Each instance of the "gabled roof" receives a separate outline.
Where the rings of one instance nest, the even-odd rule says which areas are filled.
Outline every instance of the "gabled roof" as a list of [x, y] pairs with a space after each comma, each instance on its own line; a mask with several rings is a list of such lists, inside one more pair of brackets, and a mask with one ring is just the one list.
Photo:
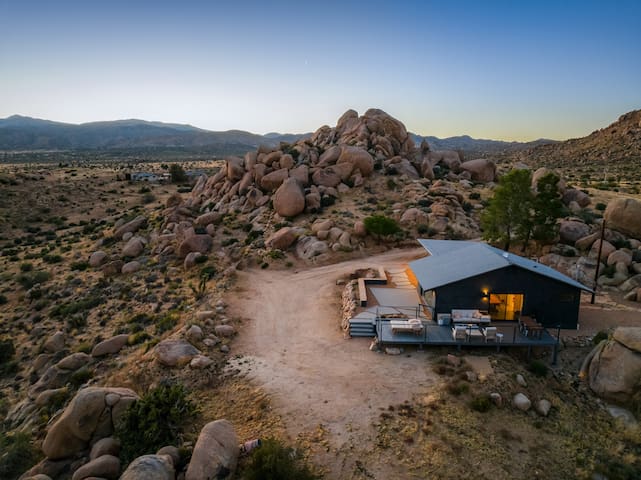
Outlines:
[[447, 240], [426, 240], [422, 239], [418, 241], [431, 256], [408, 263], [423, 290], [430, 290], [485, 273], [511, 266], [515, 266], [542, 275], [585, 291], [592, 292], [589, 288], [578, 282], [545, 265], [493, 247], [482, 242]]

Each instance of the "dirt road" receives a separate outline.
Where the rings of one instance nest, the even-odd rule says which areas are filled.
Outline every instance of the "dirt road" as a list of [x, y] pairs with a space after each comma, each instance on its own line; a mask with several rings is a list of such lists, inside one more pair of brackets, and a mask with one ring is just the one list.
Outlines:
[[427, 362], [428, 354], [421, 352], [398, 356], [391, 356], [369, 352], [369, 339], [346, 339], [340, 329], [340, 288], [335, 285], [337, 278], [358, 268], [381, 265], [387, 267], [400, 265], [422, 255], [422, 249], [396, 250], [380, 255], [329, 266], [287, 271], [253, 270], [239, 273], [240, 283], [234, 298], [229, 298], [231, 313], [249, 319], [235, 348], [244, 356], [231, 366], [241, 370], [271, 395], [275, 406], [283, 417], [292, 437], [318, 430], [319, 424], [326, 432], [325, 454], [318, 459], [329, 469], [328, 478], [390, 478], [390, 466], [382, 459], [369, 459], [364, 467], [368, 447], [375, 441], [375, 431], [372, 425], [382, 410], [411, 398], [413, 392], [424, 391], [436, 381], [436, 375], [431, 371]]

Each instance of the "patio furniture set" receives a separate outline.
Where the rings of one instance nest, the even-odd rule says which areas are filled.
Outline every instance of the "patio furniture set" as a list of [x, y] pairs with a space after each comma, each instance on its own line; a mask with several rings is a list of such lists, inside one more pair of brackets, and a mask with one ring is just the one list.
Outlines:
[[493, 327], [489, 326], [483, 327], [473, 324], [466, 325], [452, 325], [452, 336], [454, 340], [461, 340], [469, 342], [476, 339], [481, 340], [482, 338], [485, 342], [492, 341], [499, 343], [502, 342], [503, 334], [497, 332], [497, 327]]

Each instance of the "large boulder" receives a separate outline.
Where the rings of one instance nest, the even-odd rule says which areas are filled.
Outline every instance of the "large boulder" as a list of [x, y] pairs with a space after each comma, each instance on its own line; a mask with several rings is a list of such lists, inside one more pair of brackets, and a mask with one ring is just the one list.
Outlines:
[[295, 242], [297, 238], [297, 234], [296, 230], [290, 227], [283, 227], [273, 234], [267, 239], [265, 243], [268, 247], [280, 250], [285, 250], [291, 246]]
[[261, 187], [265, 190], [270, 191], [270, 192], [275, 190], [288, 178], [289, 174], [287, 168], [282, 168], [272, 172], [263, 176], [260, 182]]
[[226, 171], [227, 179], [233, 182], [240, 180], [243, 176], [245, 172], [244, 163], [244, 159], [237, 157], [229, 157], [226, 162]]
[[128, 334], [120, 334], [103, 341], [94, 346], [91, 353], [92, 357], [98, 357], [110, 354], [118, 353], [127, 343], [128, 339]]
[[305, 208], [305, 195], [303, 190], [295, 178], [287, 178], [273, 196], [273, 206], [277, 213], [282, 217], [293, 217], [303, 212]]
[[204, 213], [197, 217], [194, 223], [196, 226], [200, 226], [204, 227], [210, 224], [219, 224], [223, 218], [223, 214], [219, 212], [208, 212]]
[[88, 387], [78, 392], [58, 419], [50, 428], [42, 444], [42, 449], [47, 458], [55, 460], [72, 456], [88, 448], [90, 441], [110, 436], [113, 432], [113, 426], [119, 419], [129, 405], [138, 399], [136, 393], [129, 389], [123, 388], [101, 387]]
[[72, 477], [72, 480], [83, 480], [89, 477], [96, 477], [110, 480], [114, 480], [118, 478], [120, 471], [120, 461], [118, 457], [106, 454], [96, 458], [83, 465], [75, 471]]
[[572, 245], [574, 245], [576, 241], [587, 236], [590, 231], [590, 227], [584, 223], [579, 221], [573, 220], [564, 220], [560, 222], [559, 229], [559, 234], [562, 242]]
[[358, 169], [363, 176], [368, 176], [372, 173], [374, 164], [373, 159], [367, 151], [359, 147], [347, 146], [343, 146], [339, 158], [338, 156], [337, 164], [348, 163], [354, 166], [354, 169]]
[[189, 253], [196, 252], [203, 254], [207, 253], [211, 249], [213, 242], [212, 237], [207, 234], [195, 234], [184, 239], [179, 245], [177, 253], [179, 257], [184, 259]]
[[169, 367], [180, 367], [188, 364], [191, 360], [193, 358], [201, 353], [199, 350], [186, 340], [178, 339], [169, 339], [163, 341], [156, 345], [155, 350], [155, 357], [160, 364]]
[[93, 252], [90, 257], [88, 262], [90, 266], [95, 268], [100, 266], [101, 265], [107, 260], [108, 256], [106, 252], [99, 250], [94, 252]]
[[123, 248], [122, 253], [123, 257], [137, 257], [143, 253], [145, 246], [145, 240], [141, 237], [136, 236], [129, 239]]
[[143, 216], [139, 216], [134, 219], [122, 225], [115, 230], [113, 236], [120, 241], [125, 233], [134, 233], [137, 231], [147, 223], [147, 218]]
[[636, 393], [641, 389], [641, 378], [639, 374], [641, 370], [641, 327], [618, 327], [611, 338], [595, 353], [589, 365], [588, 376], [590, 388], [598, 395], [608, 400], [625, 404], [631, 401]]
[[[119, 480], [175, 480], [175, 471], [172, 457], [169, 455], [144, 455], [133, 460], [122, 475]], [[202, 480], [207, 479], [216, 479], [214, 475], [200, 477]]]
[[335, 187], [341, 183], [341, 178], [340, 174], [336, 171], [334, 167], [328, 167], [316, 170], [312, 175], [312, 181], [315, 185], [325, 187]]
[[200, 433], [192, 454], [191, 460], [185, 475], [185, 480], [198, 480], [218, 478], [226, 478], [225, 474], [233, 473], [236, 467], [239, 451], [239, 441], [232, 424], [226, 420], [222, 419], [211, 422], [204, 426]]
[[324, 241], [319, 240], [317, 237], [311, 236], [300, 237], [296, 245], [296, 254], [301, 258], [307, 260], [325, 253], [328, 251], [328, 244]]
[[641, 201], [631, 198], [617, 198], [609, 202], [604, 213], [604, 217], [608, 227], [635, 238], [641, 238]]
[[493, 161], [481, 158], [481, 159], [470, 160], [465, 162], [460, 165], [461, 170], [469, 172], [473, 181], [485, 183], [492, 182], [496, 179], [496, 166]]
[[568, 189], [562, 197], [562, 202], [566, 205], [570, 205], [571, 202], [576, 202], [581, 208], [585, 208], [590, 204], [591, 200], [588, 194], [580, 190], [576, 189]]

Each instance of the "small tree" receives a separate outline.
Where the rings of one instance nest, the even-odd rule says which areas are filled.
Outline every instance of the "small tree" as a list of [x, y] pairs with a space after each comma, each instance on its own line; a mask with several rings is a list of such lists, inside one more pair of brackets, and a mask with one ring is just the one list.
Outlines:
[[401, 229], [394, 219], [380, 215], [375, 215], [364, 218], [364, 224], [367, 232], [376, 236], [380, 242], [380, 238], [393, 235], [401, 232]]
[[489, 205], [481, 216], [481, 223], [483, 230], [483, 238], [487, 240], [501, 242], [504, 250], [508, 250], [512, 239], [519, 238], [525, 240], [526, 233], [531, 230], [530, 220], [533, 195], [531, 189], [531, 173], [527, 170], [513, 170], [501, 178], [493, 196], [489, 201]]
[[169, 168], [169, 172], [171, 176], [172, 183], [182, 183], [187, 181], [187, 177], [185, 172], [182, 166], [176, 163], [172, 163]]
[[560, 197], [560, 193], [558, 189], [559, 177], [552, 173], [548, 173], [540, 179], [537, 185], [537, 193], [533, 200], [533, 225], [532, 238], [541, 242], [549, 242], [555, 239], [557, 232], [557, 219], [563, 215], [564, 208]]

